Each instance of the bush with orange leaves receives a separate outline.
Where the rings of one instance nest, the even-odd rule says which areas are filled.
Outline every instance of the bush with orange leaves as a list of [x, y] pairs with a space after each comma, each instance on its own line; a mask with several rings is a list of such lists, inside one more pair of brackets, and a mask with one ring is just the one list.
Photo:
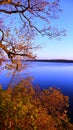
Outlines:
[[30, 82], [28, 77], [28, 79], [27, 79], [23, 81], [15, 87], [13, 88], [10, 87], [6, 90], [2, 90], [0, 87], [0, 130], [70, 130], [68, 129], [73, 130], [73, 126], [70, 122], [67, 114], [68, 110], [68, 106], [69, 102], [68, 97], [63, 95], [58, 89], [52, 87], [48, 89], [40, 91], [40, 89], [34, 88]]

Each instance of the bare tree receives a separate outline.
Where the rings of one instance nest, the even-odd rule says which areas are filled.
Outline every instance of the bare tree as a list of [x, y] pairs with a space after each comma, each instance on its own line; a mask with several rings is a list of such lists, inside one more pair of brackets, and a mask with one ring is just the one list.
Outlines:
[[59, 14], [61, 11], [60, 7], [59, 0], [55, 0], [52, 2], [49, 0], [0, 0], [0, 54], [3, 58], [3, 54], [4, 55], [11, 59], [12, 62], [14, 63], [16, 57], [21, 56], [28, 58], [34, 58], [33, 54], [31, 53], [33, 52], [32, 49], [39, 47], [34, 45], [35, 44], [32, 44], [33, 39], [37, 34], [46, 35], [50, 38], [60, 38], [64, 36], [65, 36], [65, 30], [63, 29], [58, 30], [58, 28], [50, 25], [50, 21], [53, 19], [57, 19], [59, 18]]

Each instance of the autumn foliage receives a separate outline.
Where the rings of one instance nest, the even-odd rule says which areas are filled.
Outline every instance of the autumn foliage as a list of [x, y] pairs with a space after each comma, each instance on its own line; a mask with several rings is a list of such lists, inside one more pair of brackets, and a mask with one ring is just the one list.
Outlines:
[[68, 108], [69, 102], [68, 97], [63, 95], [60, 91], [59, 89], [54, 88], [50, 87], [49, 89], [44, 90], [40, 90], [38, 87], [34, 88], [30, 82], [29, 79], [27, 79], [23, 81], [15, 87], [13, 88], [10, 87], [6, 90], [2, 90], [2, 88], [0, 88], [0, 130], [73, 130], [73, 127], [69, 120], [68, 115]]

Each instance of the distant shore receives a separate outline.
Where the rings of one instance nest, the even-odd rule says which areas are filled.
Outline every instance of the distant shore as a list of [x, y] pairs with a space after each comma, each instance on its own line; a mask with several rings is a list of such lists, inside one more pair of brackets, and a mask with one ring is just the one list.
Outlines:
[[[48, 59], [50, 60], [44, 59], [36, 59], [32, 60], [21, 60], [24, 61], [37, 62], [53, 62], [66, 63], [73, 63], [73, 60], [61, 59]], [[11, 60], [4, 60], [0, 59], [0, 61], [6, 61], [4, 62], [9, 61]]]
[[51, 60], [42, 59], [44, 60], [40, 59], [37, 59], [33, 60], [28, 60], [26, 61], [38, 62], [56, 62], [69, 63], [73, 63], [73, 60], [60, 59], [49, 59]]

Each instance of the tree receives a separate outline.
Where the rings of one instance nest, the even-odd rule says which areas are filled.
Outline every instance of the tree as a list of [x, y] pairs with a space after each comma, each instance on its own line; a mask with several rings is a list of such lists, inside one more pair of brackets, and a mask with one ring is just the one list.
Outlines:
[[4, 130], [8, 129], [13, 130], [18, 129], [25, 130], [29, 129], [27, 130], [73, 130], [73, 124], [70, 123], [70, 120], [68, 114], [69, 98], [61, 93], [59, 89], [54, 88], [50, 87], [49, 89], [40, 90], [40, 88], [34, 88], [31, 83], [31, 79], [27, 78], [13, 88], [12, 86], [7, 89], [6, 91], [4, 90], [0, 87], [0, 130]]
[[[73, 124], [71, 124], [68, 115], [68, 109], [69, 101], [68, 97], [63, 95], [58, 89], [54, 88], [51, 87], [51, 88], [44, 90], [40, 90], [39, 88], [34, 88], [31, 83], [30, 84], [31, 79], [27, 78], [24, 80], [15, 87], [13, 89], [12, 87], [8, 88], [5, 92], [0, 86], [0, 130], [10, 129], [11, 130], [20, 129], [25, 130], [29, 129], [27, 130], [73, 130]], [[39, 93], [37, 90], [39, 89]]]
[[6, 56], [11, 59], [11, 60], [14, 64], [14, 59], [18, 57], [18, 56], [27, 57], [24, 59], [29, 58], [34, 58], [33, 54], [32, 53], [32, 49], [37, 48], [39, 47], [32, 44], [33, 39], [37, 34], [46, 35], [50, 38], [54, 37], [56, 38], [60, 38], [60, 37], [65, 35], [65, 30], [63, 29], [58, 30], [58, 29], [59, 28], [50, 26], [50, 20], [53, 19], [58, 19], [59, 15], [59, 11], [60, 13], [61, 11], [59, 3], [59, 0], [54, 0], [53, 2], [46, 0], [10, 0], [0, 0], [0, 51], [2, 59], [4, 54], [5, 57]]

